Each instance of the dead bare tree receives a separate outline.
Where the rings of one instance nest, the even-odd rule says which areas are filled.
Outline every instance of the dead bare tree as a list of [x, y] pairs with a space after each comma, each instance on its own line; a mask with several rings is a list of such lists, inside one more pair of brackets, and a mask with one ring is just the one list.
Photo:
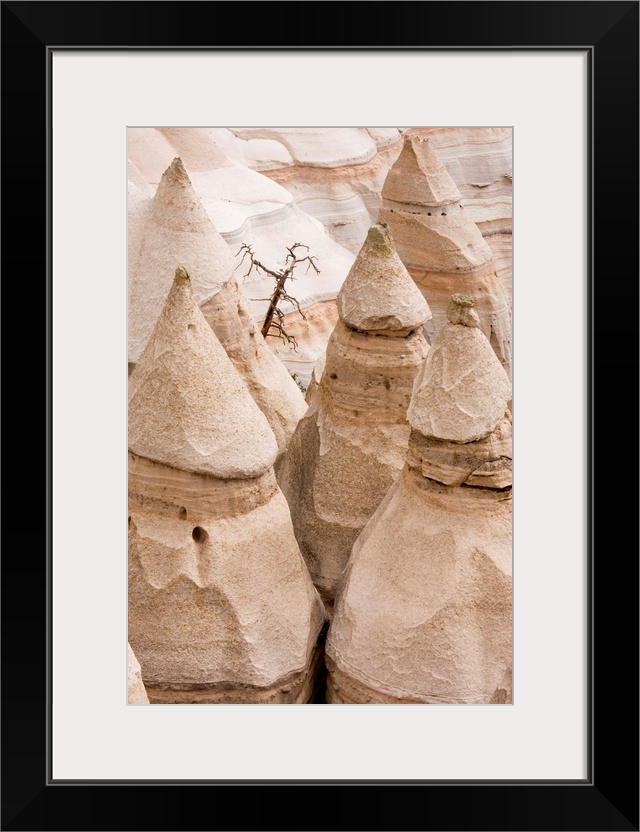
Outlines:
[[286, 287], [287, 280], [295, 280], [294, 273], [296, 267], [303, 263], [307, 262], [307, 274], [311, 267], [317, 274], [321, 274], [315, 262], [317, 258], [308, 254], [303, 257], [298, 256], [296, 249], [305, 249], [308, 253], [309, 247], [301, 243], [294, 243], [291, 247], [287, 247], [287, 254], [283, 268], [278, 270], [270, 269], [257, 259], [251, 246], [243, 242], [235, 257], [242, 253], [242, 257], [236, 269], [240, 268], [247, 257], [249, 261], [249, 268], [244, 277], [250, 276], [253, 269], [257, 272], [262, 272], [274, 278], [275, 284], [273, 292], [269, 298], [253, 299], [251, 300], [269, 301], [269, 306], [261, 330], [263, 337], [280, 337], [285, 344], [291, 344], [296, 352], [298, 346], [295, 338], [284, 329], [284, 313], [278, 304], [282, 302], [288, 302], [295, 306], [305, 321], [306, 317], [297, 299], [288, 293]]

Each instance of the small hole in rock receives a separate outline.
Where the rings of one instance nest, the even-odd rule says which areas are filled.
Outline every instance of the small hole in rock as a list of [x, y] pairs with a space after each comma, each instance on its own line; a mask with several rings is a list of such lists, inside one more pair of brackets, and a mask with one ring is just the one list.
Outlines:
[[193, 324], [189, 324], [188, 327], [189, 330], [191, 330], [195, 328], [195, 325]]
[[187, 512], [185, 508], [181, 507], [179, 510], [179, 518], [182, 519], [186, 519], [187, 517]]
[[132, 527], [131, 526], [131, 516], [129, 516], [128, 519], [128, 528]]
[[329, 375], [331, 379], [337, 379], [337, 374], [335, 372], [331, 372]]
[[202, 544], [208, 539], [208, 535], [206, 531], [202, 527], [196, 526], [192, 532], [192, 537], [196, 543]]
[[432, 216], [431, 212], [428, 212], [427, 216], [428, 214], [428, 216]]
[[443, 212], [442, 211], [441, 216], [446, 216], [446, 214], [447, 213]]

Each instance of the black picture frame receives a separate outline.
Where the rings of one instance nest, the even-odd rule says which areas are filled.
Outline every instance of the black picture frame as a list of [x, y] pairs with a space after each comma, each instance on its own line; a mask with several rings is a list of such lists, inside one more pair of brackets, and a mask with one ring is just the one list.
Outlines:
[[[638, 2], [578, 2], [504, 2], [244, 3], [215, 3], [217, 18], [226, 22], [211, 29], [211, 2], [2, 2], [2, 61], [3, 285], [6, 308], [36, 317], [27, 346], [40, 334], [43, 348], [30, 372], [39, 367], [25, 386], [25, 336], [8, 327], [11, 346], [5, 353], [5, 382], [12, 395], [9, 401], [10, 449], [19, 444], [26, 403], [33, 414], [46, 413], [46, 431], [31, 432], [24, 452], [11, 463], [5, 521], [6, 544], [2, 561], [3, 634], [2, 830], [238, 829], [537, 830], [638, 830], [638, 545], [629, 545], [630, 518], [637, 519], [636, 481], [638, 455], [629, 453], [629, 439], [637, 439], [638, 199]], [[275, 48], [430, 49], [587, 50], [590, 62], [589, 211], [591, 231], [589, 273], [589, 461], [589, 689], [588, 775], [586, 781], [362, 782], [355, 781], [198, 783], [174, 782], [58, 782], [50, 780], [51, 634], [51, 304], [50, 61], [53, 49]], [[45, 519], [40, 537], [33, 534], [33, 513]], [[33, 394], [42, 384], [42, 410], [35, 405]], [[567, 482], [561, 488], [583, 488], [585, 483]], [[205, 39], [214, 30], [215, 45]], [[553, 212], [571, 209], [553, 204]]]

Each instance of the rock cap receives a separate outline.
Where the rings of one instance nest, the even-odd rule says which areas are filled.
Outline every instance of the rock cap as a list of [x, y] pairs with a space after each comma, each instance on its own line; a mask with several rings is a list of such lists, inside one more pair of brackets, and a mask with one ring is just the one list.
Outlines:
[[454, 293], [447, 308], [447, 317], [450, 323], [463, 325], [471, 327], [478, 327], [480, 322], [479, 316], [472, 307], [475, 305], [475, 299], [460, 293]]
[[478, 327], [472, 299], [462, 295], [454, 295], [448, 307], [449, 321], [438, 334], [427, 357], [423, 370], [416, 380], [410, 405], [407, 413], [411, 426], [423, 436], [460, 443], [473, 442], [488, 436], [504, 418], [512, 393], [510, 380], [486, 337]]
[[338, 313], [343, 322], [352, 328], [361, 331], [399, 330], [414, 329], [431, 318], [431, 312], [426, 301], [403, 264], [396, 250], [387, 225], [380, 223], [372, 226], [337, 296]]

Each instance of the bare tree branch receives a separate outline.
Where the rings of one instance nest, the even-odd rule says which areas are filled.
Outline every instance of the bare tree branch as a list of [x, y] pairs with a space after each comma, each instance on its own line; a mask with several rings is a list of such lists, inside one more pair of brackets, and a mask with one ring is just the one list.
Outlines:
[[296, 308], [303, 319], [307, 320], [298, 300], [287, 292], [285, 286], [287, 280], [295, 280], [294, 272], [297, 266], [306, 262], [307, 266], [306, 274], [311, 267], [319, 275], [320, 271], [315, 262], [317, 258], [309, 254], [300, 258], [296, 252], [300, 248], [309, 251], [309, 247], [303, 243], [297, 242], [290, 246], [285, 246], [287, 253], [283, 268], [277, 271], [270, 269], [257, 259], [253, 250], [249, 244], [243, 243], [236, 255], [243, 254], [236, 268], [240, 268], [247, 257], [249, 261], [249, 267], [244, 277], [250, 276], [254, 267], [257, 272], [262, 272], [273, 277], [275, 281], [273, 293], [269, 298], [251, 299], [261, 301], [269, 301], [269, 306], [261, 330], [263, 337], [278, 337], [286, 344], [292, 345], [296, 353], [298, 349], [297, 340], [284, 329], [284, 313], [278, 305], [283, 302], [287, 302]]

